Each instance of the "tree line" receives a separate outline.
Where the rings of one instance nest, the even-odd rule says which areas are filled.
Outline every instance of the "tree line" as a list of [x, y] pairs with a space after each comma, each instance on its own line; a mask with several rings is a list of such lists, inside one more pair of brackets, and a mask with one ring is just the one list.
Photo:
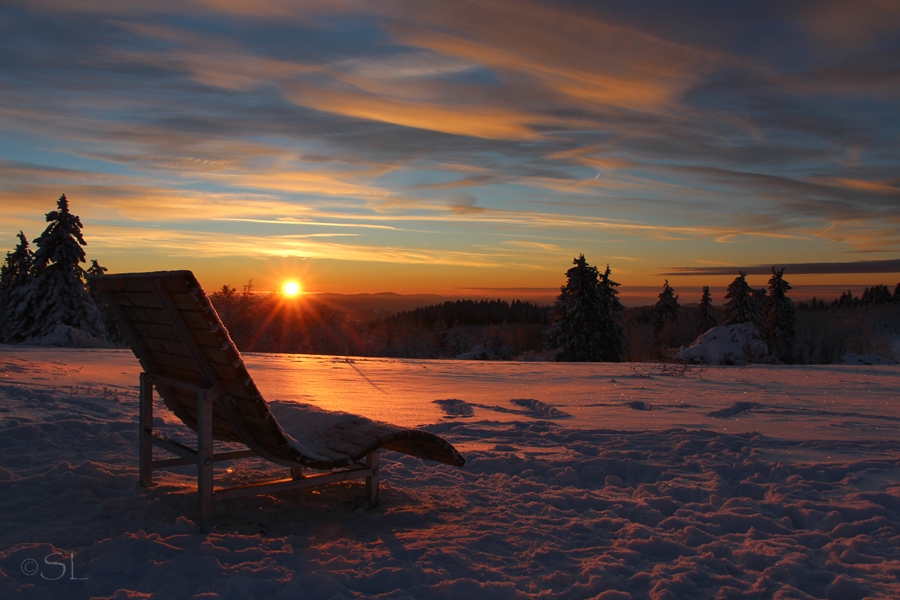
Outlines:
[[[830, 363], [838, 361], [846, 352], [890, 354], [890, 346], [885, 330], [900, 330], [900, 282], [893, 293], [883, 284], [866, 288], [861, 298], [855, 299], [849, 291], [828, 305], [816, 299], [796, 306], [788, 294], [792, 288], [784, 276], [785, 269], [773, 267], [766, 288], [752, 288], [743, 271], [727, 286], [724, 306], [714, 308], [709, 286], [704, 286], [696, 308], [680, 306], [674, 289], [666, 280], [655, 304], [651, 307], [627, 310], [617, 301], [618, 283], [611, 280], [609, 265], [602, 274], [580, 254], [566, 274], [566, 283], [552, 308], [552, 321], [546, 337], [547, 349], [555, 359], [568, 361], [671, 360], [679, 349], [714, 327], [750, 324], [755, 335], [767, 345], [770, 362], [782, 363]], [[830, 309], [830, 314], [817, 314], [814, 310]]]
[[[892, 291], [884, 284], [867, 287], [859, 299], [848, 291], [830, 303], [819, 299], [793, 304], [783, 269], [774, 267], [766, 288], [751, 288], [743, 271], [728, 286], [723, 307], [714, 307], [709, 286], [704, 286], [697, 307], [679, 305], [679, 297], [666, 279], [657, 301], [652, 307], [626, 309], [618, 299], [620, 283], [614, 282], [609, 264], [602, 272], [580, 255], [565, 273], [565, 282], [551, 307], [515, 300], [456, 300], [418, 308], [373, 321], [357, 320], [332, 306], [308, 297], [299, 303], [277, 294], [256, 294], [251, 280], [239, 290], [226, 284], [210, 297], [239, 349], [245, 351], [426, 358], [470, 358], [581, 361], [668, 360], [680, 348], [714, 326], [749, 323], [768, 347], [773, 361], [788, 363], [834, 362], [846, 351], [886, 353], [889, 349], [879, 331], [897, 326], [900, 303], [900, 282]], [[46, 214], [47, 227], [34, 241], [34, 252], [23, 231], [18, 233], [18, 243], [0, 268], [0, 343], [17, 343], [27, 341], [78, 346], [123, 345], [123, 337], [105, 307], [86, 282], [90, 276], [102, 276], [107, 270], [94, 259], [87, 270], [81, 219], [70, 211], [66, 195], [61, 195], [56, 209]]]

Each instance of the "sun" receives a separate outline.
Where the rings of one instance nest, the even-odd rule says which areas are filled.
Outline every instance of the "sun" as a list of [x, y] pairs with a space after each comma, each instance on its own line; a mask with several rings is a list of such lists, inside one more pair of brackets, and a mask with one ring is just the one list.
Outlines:
[[284, 296], [290, 296], [292, 297], [297, 296], [301, 293], [301, 289], [300, 285], [297, 281], [292, 280], [284, 282], [282, 288]]

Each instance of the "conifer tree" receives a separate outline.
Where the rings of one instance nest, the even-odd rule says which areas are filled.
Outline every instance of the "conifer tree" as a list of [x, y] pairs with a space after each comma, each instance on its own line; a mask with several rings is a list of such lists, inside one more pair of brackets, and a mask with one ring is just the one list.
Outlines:
[[766, 288], [751, 288], [751, 294], [753, 301], [753, 313], [751, 321], [759, 334], [763, 335], [765, 331], [765, 317], [768, 304], [768, 292]]
[[33, 255], [26, 237], [21, 230], [18, 234], [19, 243], [12, 253], [7, 252], [6, 262], [0, 269], [0, 342], [8, 341], [7, 326], [12, 323], [16, 307], [20, 303], [23, 292], [33, 278]]
[[855, 306], [859, 304], [859, 299], [854, 296], [851, 290], [849, 290], [843, 293], [842, 293], [840, 297], [832, 302], [832, 306], [835, 306], [839, 308], [849, 308]]
[[893, 301], [893, 297], [888, 287], [882, 283], [871, 287], [866, 287], [861, 298], [861, 304], [878, 304], [891, 302]]
[[796, 310], [792, 301], [787, 295], [787, 291], [791, 289], [790, 284], [783, 278], [784, 268], [780, 269], [773, 267], [771, 277], [768, 283], [768, 291], [765, 315], [765, 338], [771, 355], [776, 357], [783, 362], [788, 362], [792, 360], [795, 335]]
[[47, 336], [60, 325], [71, 327], [101, 341], [105, 338], [100, 314], [85, 286], [85, 272], [81, 265], [86, 260], [82, 246], [87, 245], [81, 233], [82, 226], [80, 219], [69, 211], [67, 197], [63, 194], [58, 201], [58, 209], [47, 214], [46, 219], [49, 224], [41, 236], [34, 240], [37, 248], [34, 254], [34, 278], [24, 290], [22, 300], [15, 309], [12, 323], [8, 322], [7, 335], [14, 343], [29, 338]]
[[694, 337], [698, 336], [704, 333], [713, 327], [717, 327], [718, 323], [713, 311], [710, 291], [709, 286], [703, 286], [703, 293], [695, 316]]
[[667, 327], [670, 331], [667, 333], [671, 334], [672, 327], [677, 323], [679, 316], [679, 311], [678, 296], [674, 293], [674, 289], [669, 285], [668, 280], [665, 280], [663, 291], [658, 296], [659, 300], [654, 307], [651, 321], [654, 344], [658, 351], [664, 340]]
[[900, 302], [900, 283], [898, 283], [894, 290], [893, 295], [893, 301], [896, 302]]
[[599, 331], [599, 342], [600, 360], [607, 362], [620, 362], [626, 360], [626, 340], [625, 331], [620, 319], [620, 314], [624, 311], [624, 307], [619, 300], [617, 287], [621, 285], [611, 279], [611, 270], [608, 264], [605, 272], [599, 275], [598, 282], [598, 290], [601, 301], [601, 315]]
[[746, 272], [739, 272], [739, 276], [727, 287], [725, 309], [725, 326], [743, 323], [751, 323], [755, 325], [761, 321], [759, 307], [753, 296], [753, 292], [746, 280]]
[[24, 285], [29, 281], [33, 274], [33, 255], [26, 237], [21, 230], [17, 235], [19, 239], [19, 243], [12, 253], [7, 252], [6, 262], [0, 269], [0, 293], [1, 293], [12, 287], [19, 287]]
[[598, 286], [598, 270], [587, 263], [583, 254], [573, 260], [574, 266], [566, 272], [567, 283], [560, 288], [560, 293], [553, 306], [554, 320], [547, 335], [549, 348], [562, 348], [557, 360], [568, 361], [601, 361], [597, 340], [603, 308]]

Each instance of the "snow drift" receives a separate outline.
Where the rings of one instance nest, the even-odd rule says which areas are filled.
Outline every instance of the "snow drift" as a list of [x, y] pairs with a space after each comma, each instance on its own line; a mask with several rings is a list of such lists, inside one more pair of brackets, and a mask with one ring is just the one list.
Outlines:
[[677, 354], [675, 359], [714, 365], [744, 365], [754, 362], [759, 362], [767, 357], [768, 349], [765, 343], [760, 337], [755, 327], [750, 322], [728, 326], [718, 326], [712, 328], [700, 336], [689, 346], [683, 349]]

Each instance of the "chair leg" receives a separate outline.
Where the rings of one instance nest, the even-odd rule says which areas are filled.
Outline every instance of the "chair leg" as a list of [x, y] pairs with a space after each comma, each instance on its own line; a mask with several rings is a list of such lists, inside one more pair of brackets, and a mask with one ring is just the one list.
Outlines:
[[152, 485], [152, 445], [148, 437], [153, 432], [153, 390], [151, 381], [147, 373], [143, 372], [140, 375], [139, 405], [139, 486], [148, 487]]
[[372, 475], [366, 477], [366, 494], [370, 509], [378, 504], [380, 474], [379, 467], [381, 450], [377, 449], [366, 456], [366, 466], [373, 470]]
[[212, 519], [213, 469], [212, 407], [213, 397], [213, 390], [203, 390], [198, 393], [197, 403], [198, 413], [197, 421], [198, 425], [197, 431], [198, 437], [197, 462], [198, 471], [199, 525], [202, 533], [207, 531]]

